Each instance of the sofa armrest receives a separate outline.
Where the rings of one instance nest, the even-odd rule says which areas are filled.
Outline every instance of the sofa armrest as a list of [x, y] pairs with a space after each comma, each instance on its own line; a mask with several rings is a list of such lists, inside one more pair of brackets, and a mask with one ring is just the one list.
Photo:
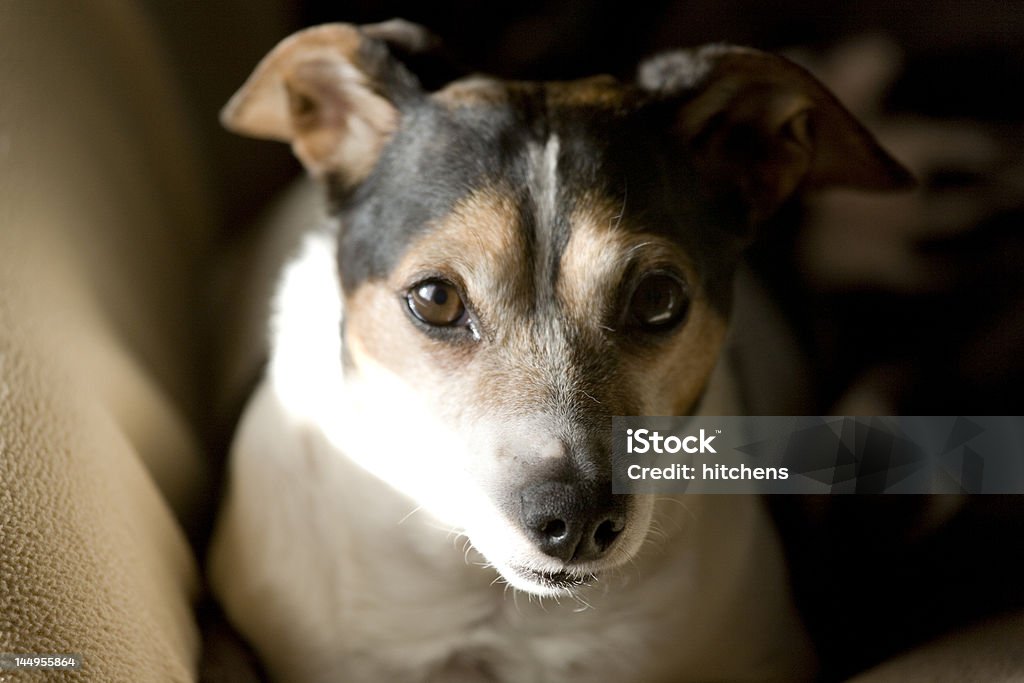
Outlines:
[[962, 629], [900, 655], [852, 679], [850, 683], [1007, 683], [1024, 679], [1024, 613], [1015, 612]]
[[0, 3], [0, 327], [0, 653], [80, 654], [89, 681], [192, 681], [200, 644], [191, 609], [199, 590], [198, 572], [185, 533], [200, 505], [207, 475], [195, 432], [199, 390], [195, 314], [201, 283], [195, 280], [211, 224], [183, 111], [155, 32], [136, 4], [116, 2], [69, 3], [44, 1]]

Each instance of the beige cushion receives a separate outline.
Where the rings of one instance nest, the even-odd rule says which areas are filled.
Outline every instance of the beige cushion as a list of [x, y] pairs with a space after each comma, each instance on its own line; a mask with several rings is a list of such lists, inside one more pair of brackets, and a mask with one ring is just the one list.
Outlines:
[[1016, 612], [969, 627], [965, 627], [905, 654], [900, 655], [868, 672], [855, 677], [849, 683], [1014, 683], [1024, 680], [1024, 613]]
[[175, 681], [193, 679], [200, 639], [190, 611], [198, 590], [197, 569], [181, 525], [194, 525], [207, 478], [192, 426], [199, 406], [196, 311], [202, 284], [195, 277], [211, 231], [184, 116], [156, 33], [133, 2], [34, 0], [0, 3], [0, 315], [0, 652], [82, 654], [90, 681]]

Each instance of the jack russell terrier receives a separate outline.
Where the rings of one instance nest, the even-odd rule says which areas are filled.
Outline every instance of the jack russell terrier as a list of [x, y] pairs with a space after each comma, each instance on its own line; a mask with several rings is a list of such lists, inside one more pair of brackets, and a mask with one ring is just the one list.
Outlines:
[[799, 681], [814, 676], [814, 656], [789, 596], [783, 558], [768, 516], [755, 496], [664, 497], [611, 494], [611, 416], [800, 412], [786, 400], [799, 380], [784, 328], [773, 321], [772, 304], [741, 271], [742, 252], [764, 220], [795, 192], [830, 185], [882, 190], [906, 186], [911, 178], [816, 80], [783, 58], [726, 44], [667, 53], [641, 64], [635, 83], [604, 76], [569, 82], [513, 82], [473, 74], [429, 89], [414, 65], [436, 42], [423, 28], [398, 20], [369, 26], [331, 24], [304, 30], [284, 40], [265, 58], [223, 111], [223, 124], [241, 134], [287, 142], [327, 193], [329, 214], [283, 270], [275, 297], [269, 368], [243, 417], [230, 457], [228, 492], [210, 552], [210, 582], [228, 617], [256, 649], [276, 681], [406, 681]]

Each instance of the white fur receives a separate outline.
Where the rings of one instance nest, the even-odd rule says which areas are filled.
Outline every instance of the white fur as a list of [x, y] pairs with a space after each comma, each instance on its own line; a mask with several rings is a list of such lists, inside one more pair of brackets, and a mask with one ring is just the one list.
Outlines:
[[539, 216], [538, 225], [543, 226], [552, 224], [557, 214], [558, 180], [558, 161], [560, 150], [560, 141], [557, 135], [550, 135], [543, 148], [534, 144], [530, 144], [531, 168], [530, 185], [539, 209]]
[[211, 581], [231, 620], [255, 646], [277, 680], [345, 682], [495, 680], [507, 682], [580, 681], [799, 680], [807, 676], [811, 657], [785, 587], [785, 575], [775, 535], [757, 498], [728, 496], [690, 497], [654, 501], [652, 532], [628, 563], [572, 596], [540, 598], [504, 586], [492, 564], [516, 558], [516, 536], [466, 472], [437, 462], [459, 463], [458, 456], [429, 451], [435, 444], [470, 444], [424, 415], [414, 396], [383, 368], [366, 368], [358, 379], [343, 376], [340, 335], [341, 305], [332, 236], [316, 233], [307, 237], [296, 259], [285, 269], [276, 301], [270, 370], [246, 411], [231, 454], [229, 494], [211, 551]]

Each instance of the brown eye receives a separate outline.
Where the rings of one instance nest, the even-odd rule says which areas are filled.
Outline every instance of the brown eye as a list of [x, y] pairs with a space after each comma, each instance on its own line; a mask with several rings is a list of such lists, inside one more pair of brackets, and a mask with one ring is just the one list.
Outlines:
[[656, 332], [670, 329], [685, 317], [689, 303], [685, 288], [681, 281], [673, 275], [657, 272], [646, 275], [641, 279], [633, 293], [629, 305], [629, 317], [633, 323], [648, 331]]
[[439, 327], [446, 327], [456, 325], [465, 321], [466, 315], [465, 306], [455, 287], [450, 283], [439, 280], [430, 280], [415, 285], [409, 292], [407, 298], [409, 307], [413, 314], [421, 321], [429, 325]]

